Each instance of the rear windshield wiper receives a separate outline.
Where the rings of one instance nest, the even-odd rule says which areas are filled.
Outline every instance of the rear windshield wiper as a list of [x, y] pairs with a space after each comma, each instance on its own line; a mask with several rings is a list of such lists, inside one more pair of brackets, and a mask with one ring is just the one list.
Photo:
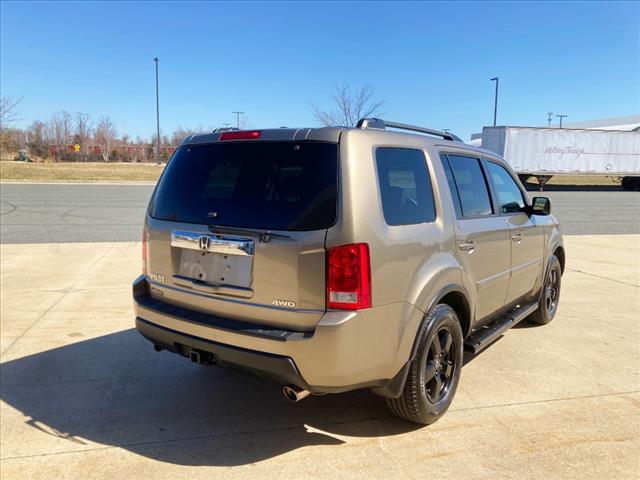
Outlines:
[[209, 225], [208, 228], [212, 233], [221, 233], [250, 234], [257, 235], [260, 242], [263, 243], [267, 243], [273, 238], [291, 239], [291, 236], [286, 235], [272, 232], [268, 230], [264, 231], [256, 231], [252, 229], [234, 227], [230, 227], [213, 225]]

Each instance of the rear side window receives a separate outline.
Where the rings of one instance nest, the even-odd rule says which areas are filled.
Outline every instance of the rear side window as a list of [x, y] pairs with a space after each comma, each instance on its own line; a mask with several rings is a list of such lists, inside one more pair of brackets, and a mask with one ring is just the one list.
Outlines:
[[462, 216], [466, 217], [490, 215], [493, 213], [488, 187], [479, 159], [467, 156], [447, 154], [453, 177], [456, 186], [459, 199]]
[[502, 213], [514, 213], [521, 212], [525, 205], [522, 193], [520, 189], [508, 171], [503, 167], [493, 162], [489, 161], [487, 163], [489, 174], [493, 183]]
[[159, 219], [190, 223], [283, 230], [314, 230], [327, 228], [336, 223], [337, 210], [338, 145], [334, 143], [308, 142], [233, 142], [183, 146], [173, 156], [158, 185], [151, 210], [151, 216]]
[[425, 157], [422, 151], [413, 149], [381, 147], [376, 150], [376, 162], [384, 217], [387, 224], [392, 226], [424, 223], [434, 221], [436, 217], [433, 192]]

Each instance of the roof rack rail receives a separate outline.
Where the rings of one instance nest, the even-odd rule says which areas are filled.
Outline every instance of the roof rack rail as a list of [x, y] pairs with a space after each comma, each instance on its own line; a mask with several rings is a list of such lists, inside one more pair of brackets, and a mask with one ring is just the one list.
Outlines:
[[234, 127], [218, 127], [220, 128], [216, 128], [210, 133], [220, 133], [232, 131], [237, 131], [241, 129]]
[[446, 140], [462, 142], [460, 138], [451, 133], [428, 128], [384, 120], [375, 118], [363, 118], [358, 121], [356, 128], [366, 129], [370, 128], [379, 129], [393, 128], [397, 129], [413, 131], [423, 133], [440, 137]]

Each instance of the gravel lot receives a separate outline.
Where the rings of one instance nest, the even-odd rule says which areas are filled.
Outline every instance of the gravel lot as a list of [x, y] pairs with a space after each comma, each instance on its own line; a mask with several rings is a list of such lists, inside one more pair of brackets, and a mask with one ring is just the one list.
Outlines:
[[[47, 184], [12, 184], [2, 183], [0, 187], [1, 222], [0, 243], [104, 242], [117, 241], [139, 241], [145, 208], [152, 190], [153, 185]], [[587, 190], [577, 189], [570, 191], [556, 190], [542, 193], [530, 192], [530, 196], [541, 195], [549, 196], [552, 201], [552, 210], [560, 221], [564, 234], [603, 234], [640, 233], [640, 192], [627, 192], [615, 189]]]

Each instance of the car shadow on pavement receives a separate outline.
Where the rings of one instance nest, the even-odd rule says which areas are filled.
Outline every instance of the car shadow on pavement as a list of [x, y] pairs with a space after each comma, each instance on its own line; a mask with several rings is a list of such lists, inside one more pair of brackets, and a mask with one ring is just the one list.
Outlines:
[[[156, 460], [185, 465], [214, 465], [227, 466], [249, 464], [306, 446], [344, 444], [344, 437], [381, 437], [405, 433], [419, 427], [391, 416], [382, 399], [365, 390], [309, 398], [297, 404], [291, 404], [282, 396], [280, 386], [275, 383], [221, 368], [198, 366], [179, 356], [165, 352], [158, 353], [133, 329], [67, 345], [5, 362], [0, 365], [0, 398], [25, 416], [28, 429], [14, 425], [10, 430], [32, 438], [33, 433], [54, 437], [23, 442], [18, 437], [11, 441], [4, 438], [3, 457], [34, 455], [33, 445], [40, 445], [47, 451], [95, 449], [93, 443], [122, 448]], [[3, 421], [25, 421], [14, 413], [9, 420], [5, 409]]]

